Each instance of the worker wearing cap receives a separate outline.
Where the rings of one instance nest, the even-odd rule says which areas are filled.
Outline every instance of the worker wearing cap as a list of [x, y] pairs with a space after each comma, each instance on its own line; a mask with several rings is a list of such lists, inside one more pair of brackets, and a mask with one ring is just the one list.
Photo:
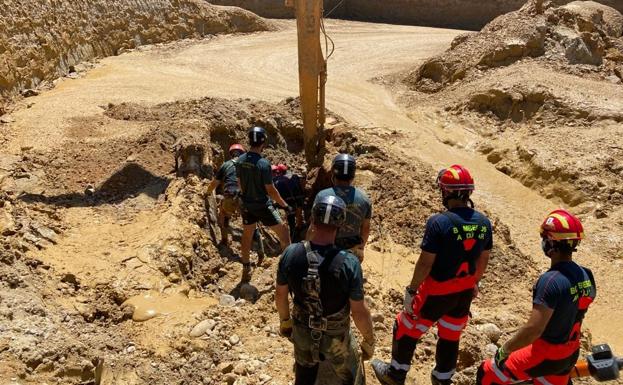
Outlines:
[[432, 385], [450, 385], [456, 369], [461, 334], [467, 324], [472, 300], [478, 293], [478, 283], [486, 269], [492, 244], [492, 229], [490, 221], [482, 214], [474, 209], [470, 197], [475, 188], [473, 179], [467, 169], [459, 165], [454, 165], [439, 172], [437, 180], [447, 212], [434, 215], [428, 219], [421, 247], [421, 253], [415, 268], [410, 285], [405, 288], [404, 310], [397, 315], [394, 325], [391, 363], [386, 363], [376, 359], [372, 361], [374, 372], [383, 385], [404, 385], [418, 340], [436, 323], [439, 335], [435, 359], [436, 363], [431, 375]]
[[320, 191], [315, 198], [316, 201], [327, 196], [336, 196], [341, 198], [347, 204], [346, 219], [344, 225], [339, 228], [336, 240], [336, 245], [343, 249], [349, 249], [355, 253], [361, 262], [364, 260], [364, 250], [369, 238], [370, 230], [370, 224], [372, 213], [372, 205], [369, 199], [363, 190], [353, 186], [356, 170], [356, 163], [355, 158], [347, 154], [338, 154], [334, 159], [332, 163], [332, 178], [334, 186], [330, 188]]
[[208, 187], [208, 196], [217, 188], [222, 186], [223, 198], [220, 204], [218, 218], [221, 231], [221, 239], [220, 243], [226, 246], [228, 245], [228, 231], [230, 218], [238, 211], [240, 206], [239, 197], [240, 192], [235, 165], [240, 155], [245, 154], [245, 148], [240, 144], [236, 143], [229, 146], [229, 154], [231, 159], [223, 163], [217, 172], [217, 174]]
[[526, 381], [539, 385], [566, 385], [570, 383], [570, 373], [578, 360], [580, 349], [581, 325], [590, 304], [594, 301], [596, 294], [595, 280], [590, 270], [575, 263], [572, 257], [584, 235], [583, 227], [579, 219], [567, 211], [560, 209], [549, 214], [541, 225], [541, 241], [543, 252], [551, 261], [551, 268], [539, 277], [533, 289], [533, 306], [529, 319], [514, 335], [497, 350], [494, 358], [482, 363], [477, 374], [477, 385], [505, 384]]
[[[290, 245], [283, 254], [279, 262], [275, 300], [280, 319], [280, 334], [293, 342], [295, 361], [295, 385], [315, 385], [320, 361], [328, 362], [339, 379], [339, 384], [358, 385], [363, 384], [362, 368], [359, 364], [355, 338], [352, 334], [350, 323], [351, 316], [363, 339], [360, 344], [364, 360], [370, 359], [374, 351], [374, 332], [370, 313], [364, 298], [362, 270], [357, 258], [349, 252], [336, 247], [334, 243], [338, 228], [344, 224], [346, 205], [339, 197], [327, 196], [315, 201], [311, 211], [311, 225], [314, 229], [310, 240]], [[289, 294], [293, 294], [293, 308], [290, 314]]]
[[299, 231], [303, 226], [303, 213], [304, 195], [299, 176], [292, 173], [288, 173], [288, 167], [284, 164], [272, 165], [273, 183], [286, 202], [293, 210], [287, 213], [287, 219], [290, 232], [290, 238], [294, 241], [299, 237]]
[[289, 207], [280, 195], [273, 183], [270, 162], [262, 156], [262, 152], [266, 145], [267, 137], [265, 129], [261, 127], [253, 127], [248, 133], [250, 145], [250, 150], [241, 156], [236, 163], [236, 171], [240, 185], [242, 206], [241, 211], [243, 222], [243, 232], [241, 242], [241, 261], [243, 265], [242, 281], [250, 281], [252, 270], [250, 259], [250, 251], [254, 232], [258, 221], [277, 233], [282, 249], [291, 243], [287, 227], [283, 223], [282, 219], [278, 211], [274, 206], [274, 202], [283, 207], [288, 211]]

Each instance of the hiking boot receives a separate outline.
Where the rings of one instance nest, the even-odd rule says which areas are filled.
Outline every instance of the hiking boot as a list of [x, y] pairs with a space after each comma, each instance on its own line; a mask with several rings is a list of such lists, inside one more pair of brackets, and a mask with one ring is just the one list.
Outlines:
[[390, 365], [378, 359], [374, 359], [371, 361], [371, 365], [376, 376], [379, 382], [383, 385], [403, 385], [405, 381], [398, 381], [391, 377], [389, 373], [390, 369]]
[[243, 268], [241, 281], [244, 282], [248, 282], [251, 280], [252, 272], [253, 274], [253, 269], [250, 262], [249, 263], [243, 264]]

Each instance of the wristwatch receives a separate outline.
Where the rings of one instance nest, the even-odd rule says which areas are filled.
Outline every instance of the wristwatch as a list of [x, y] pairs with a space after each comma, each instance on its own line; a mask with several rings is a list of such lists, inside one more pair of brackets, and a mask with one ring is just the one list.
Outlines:
[[410, 294], [411, 295], [415, 295], [417, 293], [417, 289], [413, 289], [409, 286], [406, 287], [406, 292]]

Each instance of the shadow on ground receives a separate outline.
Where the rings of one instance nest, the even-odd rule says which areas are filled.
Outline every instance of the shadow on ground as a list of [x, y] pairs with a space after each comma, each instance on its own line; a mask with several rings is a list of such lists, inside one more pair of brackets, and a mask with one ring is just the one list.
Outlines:
[[29, 203], [41, 203], [58, 206], [67, 207], [87, 207], [119, 203], [136, 196], [140, 194], [144, 194], [155, 199], [166, 190], [170, 182], [169, 178], [154, 175], [137, 163], [126, 163], [124, 166], [115, 172], [106, 180], [93, 191], [86, 191], [83, 193], [71, 193], [48, 196], [43, 194], [36, 194], [26, 193], [19, 196], [22, 201]]

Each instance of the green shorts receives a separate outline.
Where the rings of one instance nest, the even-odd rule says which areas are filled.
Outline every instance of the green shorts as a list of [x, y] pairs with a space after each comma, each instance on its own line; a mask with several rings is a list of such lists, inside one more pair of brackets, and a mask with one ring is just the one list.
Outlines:
[[[344, 383], [353, 383], [359, 369], [359, 360], [357, 342], [350, 329], [344, 333], [337, 335], [324, 334], [321, 339], [319, 352], [321, 360], [329, 363], [334, 370], [337, 377]], [[310, 329], [304, 326], [295, 320], [293, 327], [292, 341], [294, 345], [295, 359], [296, 363], [305, 367], [313, 367], [318, 363], [313, 360], [312, 349], [313, 342]]]
[[249, 208], [244, 205], [242, 207], [241, 214], [243, 221], [243, 225], [252, 225], [260, 222], [267, 227], [271, 227], [282, 223], [282, 219], [278, 211], [275, 207], [271, 205], [255, 208]]

